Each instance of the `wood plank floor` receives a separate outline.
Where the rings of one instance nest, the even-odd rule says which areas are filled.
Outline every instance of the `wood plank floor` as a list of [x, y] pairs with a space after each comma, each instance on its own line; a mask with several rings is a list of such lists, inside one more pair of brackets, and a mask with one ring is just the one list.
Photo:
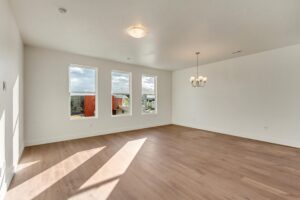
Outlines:
[[30, 147], [26, 148], [22, 157], [16, 173], [5, 199], [49, 199], [53, 200], [68, 199], [114, 199], [118, 200], [129, 199], [172, 199], [235, 200], [300, 199], [300, 149], [260, 142], [173, 125], [165, 126], [69, 141]]

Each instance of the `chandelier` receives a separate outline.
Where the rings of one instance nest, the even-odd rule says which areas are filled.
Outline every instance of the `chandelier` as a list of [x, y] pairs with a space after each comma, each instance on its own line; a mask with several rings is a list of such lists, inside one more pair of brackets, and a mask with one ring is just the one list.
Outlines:
[[199, 76], [198, 71], [198, 59], [200, 52], [197, 52], [195, 53], [197, 57], [197, 76], [195, 77], [196, 76], [191, 76], [190, 78], [190, 82], [193, 87], [204, 87], [206, 85], [208, 78], [204, 76]]

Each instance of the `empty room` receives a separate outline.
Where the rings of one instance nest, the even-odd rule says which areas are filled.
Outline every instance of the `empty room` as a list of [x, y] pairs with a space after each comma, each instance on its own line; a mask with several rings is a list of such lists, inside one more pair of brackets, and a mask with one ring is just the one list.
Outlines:
[[300, 0], [81, 0], [0, 0], [0, 200], [170, 200], [300, 200]]

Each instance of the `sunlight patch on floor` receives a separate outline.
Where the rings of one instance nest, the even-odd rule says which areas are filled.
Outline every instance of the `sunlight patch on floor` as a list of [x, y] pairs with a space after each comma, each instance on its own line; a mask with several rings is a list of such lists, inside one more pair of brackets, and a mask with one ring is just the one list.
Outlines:
[[75, 153], [71, 156], [51, 167], [21, 184], [8, 191], [7, 195], [7, 199], [19, 199], [17, 200], [26, 199], [32, 199], [37, 196], [70, 173], [98, 153], [106, 147], [99, 147], [101, 148], [96, 148]]
[[26, 168], [27, 168], [35, 164], [40, 162], [40, 160], [36, 160], [38, 161], [34, 161], [25, 163], [20, 163], [17, 167], [15, 171], [15, 173], [17, 173], [25, 169]]
[[141, 138], [143, 139], [133, 140], [128, 142], [116, 153], [91, 177], [80, 187], [78, 192], [70, 199], [84, 199], [86, 195], [90, 198], [101, 199], [107, 199], [119, 181], [119, 177], [126, 172], [127, 169], [139, 151], [146, 140], [146, 138]]

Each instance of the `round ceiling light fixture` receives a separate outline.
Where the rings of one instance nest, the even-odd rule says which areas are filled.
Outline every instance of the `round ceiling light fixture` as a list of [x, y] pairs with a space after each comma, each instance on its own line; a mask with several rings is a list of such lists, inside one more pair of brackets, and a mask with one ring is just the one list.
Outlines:
[[136, 38], [142, 38], [146, 36], [146, 29], [142, 26], [140, 25], [136, 25], [138, 26], [129, 26], [131, 27], [127, 28], [127, 32], [131, 37]]

